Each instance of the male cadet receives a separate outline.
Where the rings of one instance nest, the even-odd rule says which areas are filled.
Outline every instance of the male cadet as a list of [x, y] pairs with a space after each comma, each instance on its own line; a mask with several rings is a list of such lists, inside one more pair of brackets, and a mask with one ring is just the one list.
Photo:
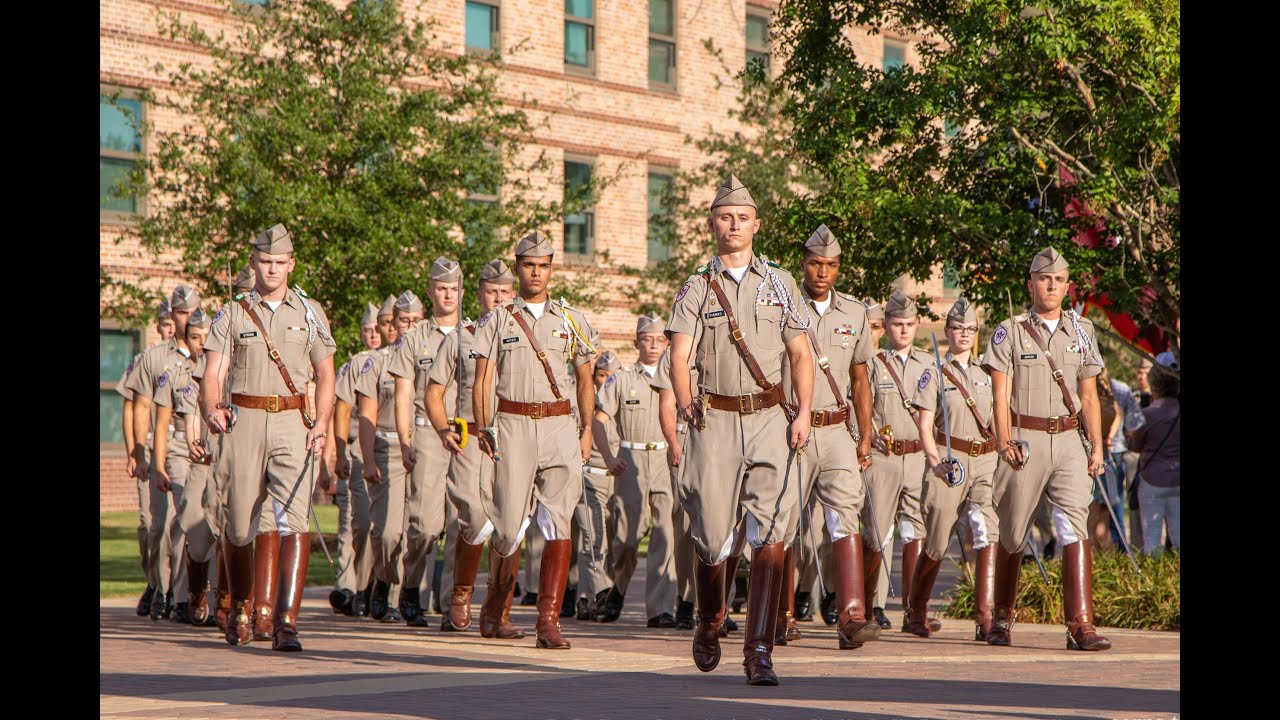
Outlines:
[[[474, 417], [471, 400], [474, 390], [476, 352], [474, 343], [476, 323], [468, 323], [461, 332], [448, 334], [440, 345], [430, 371], [426, 395], [427, 416], [443, 447], [451, 456], [447, 486], [448, 498], [457, 510], [448, 533], [454, 536], [451, 582], [443, 585], [448, 594], [443, 602], [445, 612], [441, 622], [441, 631], [464, 631], [472, 624], [471, 599], [485, 540], [493, 534], [494, 525], [488, 517], [481, 494], [491, 495], [495, 464], [481, 450], [473, 434], [480, 429], [467, 416]], [[525, 636], [524, 632], [509, 622], [509, 609], [512, 601], [514, 568], [499, 582], [501, 558], [491, 543], [489, 589], [484, 606], [491, 611], [482, 615], [480, 633], [485, 638], [517, 639]], [[502, 260], [492, 260], [481, 268], [477, 295], [482, 315], [512, 300], [515, 278]], [[467, 444], [462, 448], [461, 426], [454, 422], [462, 417], [468, 432]], [[446, 542], [446, 558], [450, 548]]]
[[[659, 423], [667, 448], [667, 461], [672, 470], [673, 487], [678, 490], [684, 467], [681, 463], [687, 444], [688, 424], [678, 420], [677, 406], [671, 380], [671, 354], [669, 344], [659, 361], [657, 370], [650, 385], [658, 391]], [[673, 504], [673, 524], [674, 530], [673, 555], [675, 566], [678, 601], [675, 629], [693, 629], [695, 592], [693, 575], [694, 571], [695, 552], [690, 532], [688, 517], [685, 513], [681, 501]], [[696, 380], [691, 380], [691, 387], [696, 386]]]
[[361, 321], [361, 341], [365, 349], [355, 354], [338, 370], [335, 387], [336, 400], [334, 414], [336, 453], [335, 473], [338, 479], [335, 497], [339, 512], [337, 556], [338, 574], [328, 600], [334, 611], [348, 616], [367, 614], [367, 599], [364, 594], [369, 579], [371, 558], [369, 549], [370, 505], [368, 490], [363, 478], [363, 464], [359, 453], [357, 404], [354, 384], [359, 369], [374, 350], [382, 347], [382, 337], [377, 323], [378, 306], [368, 303]]
[[[870, 468], [862, 474], [871, 500], [862, 510], [863, 527], [869, 530], [863, 539], [867, 546], [864, 564], [867, 605], [871, 604], [887, 551], [891, 552], [895, 522], [903, 542], [901, 596], [905, 603], [910, 594], [917, 561], [923, 547], [925, 530], [921, 513], [921, 500], [925, 462], [911, 398], [921, 381], [924, 373], [933, 363], [931, 353], [912, 347], [918, 326], [918, 311], [914, 300], [896, 290], [885, 306], [888, 348], [880, 350], [870, 363], [870, 377], [873, 390], [873, 425], [878, 429], [872, 439], [875, 450]], [[931, 630], [941, 630], [940, 623], [931, 619]]]
[[[122, 431], [126, 452], [126, 476], [136, 478], [139, 504], [139, 524], [137, 533], [140, 561], [148, 584], [136, 607], [136, 615], [149, 616], [152, 606], [152, 598], [158, 585], [155, 579], [155, 568], [150, 556], [148, 544], [150, 523], [150, 500], [152, 489], [150, 481], [137, 478], [136, 469], [133, 406], [133, 392], [126, 389], [127, 381], [136, 368], [142, 355], [141, 351], [130, 360], [115, 389], [122, 398]], [[159, 344], [164, 344], [173, 336], [175, 327], [167, 297], [158, 305], [156, 330], [160, 337]], [[144, 444], [143, 451], [144, 455], [150, 452], [150, 447]]]
[[[605, 438], [593, 437], [591, 456], [583, 467], [584, 490], [582, 499], [575, 509], [575, 522], [579, 535], [578, 559], [579, 577], [577, 619], [613, 622], [621, 613], [621, 596], [612, 607], [608, 607], [608, 599], [613, 595], [607, 562], [609, 555], [609, 498], [614, 494], [615, 480], [607, 465], [600, 447], [619, 448], [617, 428], [611, 423], [605, 426]], [[621, 362], [613, 351], [605, 351], [597, 355], [594, 365], [593, 380], [594, 390], [598, 394], [613, 373], [621, 369]]]
[[154, 398], [157, 424], [163, 426], [173, 420], [172, 444], [162, 433], [156, 435], [154, 457], [161, 490], [172, 491], [177, 510], [169, 538], [175, 559], [186, 555], [188, 601], [176, 604], [171, 619], [177, 622], [182, 614], [195, 626], [213, 625], [206, 594], [209, 582], [209, 564], [214, 558], [216, 550], [211, 511], [216, 509], [209, 484], [212, 477], [211, 458], [204, 446], [204, 426], [198, 410], [198, 383], [204, 371], [203, 349], [212, 319], [197, 307], [186, 323], [186, 343], [191, 355], [190, 362], [170, 369], [162, 388], [159, 381]]
[[[624, 598], [637, 562], [639, 543], [653, 522], [647, 558], [645, 609], [649, 628], [675, 628], [674, 610], [676, 603], [672, 479], [659, 419], [659, 393], [651, 384], [657, 372], [657, 365], [668, 344], [663, 319], [652, 313], [638, 318], [634, 345], [640, 355], [631, 369], [615, 371], [597, 393], [594, 424], [595, 441], [610, 472], [615, 476], [613, 496], [608, 500], [608, 566], [613, 585], [606, 599], [604, 620], [614, 620], [622, 610]], [[607, 426], [616, 426], [619, 437], [619, 451], [616, 457], [608, 445]]]
[[[707, 673], [720, 661], [719, 631], [726, 613], [726, 559], [740, 556], [744, 540], [753, 548], [744, 639], [744, 669], [749, 685], [778, 685], [771, 658], [780, 587], [784, 581], [786, 546], [799, 499], [792, 468], [794, 452], [807, 442], [812, 414], [813, 367], [806, 331], [812, 321], [791, 275], [754, 254], [751, 243], [760, 226], [753, 198], [736, 176], [730, 174], [711, 205], [708, 227], [716, 239], [716, 256], [687, 281], [675, 298], [667, 333], [672, 343], [672, 381], [681, 415], [691, 428], [680, 492], [697, 552], [695, 575], [699, 617], [692, 648], [695, 666]], [[789, 428], [782, 383], [784, 356], [790, 367], [796, 415]], [[699, 370], [697, 395], [690, 386], [690, 359]]]
[[[308, 519], [316, 469], [332, 409], [335, 379], [332, 357], [336, 349], [324, 310], [297, 288], [289, 289], [287, 280], [295, 265], [291, 236], [282, 224], [277, 224], [257, 236], [250, 260], [255, 272], [255, 288], [218, 311], [206, 347], [206, 371], [200, 399], [201, 410], [211, 431], [222, 435], [217, 472], [222, 483], [223, 509], [222, 547], [227, 565], [233, 619], [226, 626], [227, 643], [245, 645], [252, 640], [253, 629], [250, 611], [254, 581], [254, 553], [251, 544], [258, 531], [260, 514], [288, 526], [281, 532], [272, 646], [275, 651], [300, 651], [297, 622], [310, 554]], [[316, 418], [306, 415], [306, 395], [297, 387], [315, 373]]]
[[188, 362], [189, 351], [186, 346], [185, 331], [189, 316], [200, 304], [199, 294], [190, 286], [181, 283], [171, 293], [169, 305], [175, 328], [174, 337], [145, 351], [125, 385], [133, 393], [134, 461], [136, 478], [146, 479], [150, 486], [149, 503], [150, 517], [148, 543], [148, 557], [153, 564], [156, 587], [150, 613], [153, 620], [171, 616], [173, 586], [186, 584], [185, 568], [181, 556], [173, 558], [173, 549], [168, 540], [168, 529], [175, 515], [168, 493], [159, 489], [158, 477], [144, 448], [150, 449], [154, 434], [169, 434], [172, 426], [159, 427], [155, 425], [153, 400], [159, 379], [171, 368]]
[[[1000, 532], [993, 504], [993, 475], [997, 461], [995, 436], [991, 427], [992, 409], [991, 377], [972, 353], [979, 329], [975, 307], [963, 296], [952, 305], [944, 322], [949, 351], [942, 358], [941, 378], [936, 367], [925, 372], [912, 399], [918, 411], [916, 421], [928, 467], [924, 482], [923, 511], [926, 533], [924, 552], [916, 566], [909, 596], [904, 593], [903, 599], [908, 618], [905, 630], [920, 637], [930, 637], [926, 608], [957, 519], [963, 517], [970, 527], [977, 556], [975, 578], [976, 640], [983, 641], [990, 629], [995, 575], [994, 555]], [[944, 427], [940, 401], [946, 403], [948, 426]], [[962, 465], [962, 470], [944, 461], [948, 456]], [[946, 443], [949, 428], [950, 453]], [[956, 480], [948, 481], [949, 472]]]
[[[191, 380], [202, 360], [203, 346], [212, 320], [197, 306], [185, 323], [184, 338], [178, 350], [188, 357], [175, 362], [156, 379], [151, 400], [155, 407], [155, 427], [175, 428], [169, 433], [154, 433], [152, 456], [158, 489], [170, 494], [171, 516], [162, 541], [168, 543], [171, 561], [173, 581], [170, 591], [178, 590], [179, 601], [173, 605], [170, 619], [175, 623], [190, 622], [189, 603], [182, 600], [182, 591], [189, 583], [186, 552], [188, 527], [203, 519], [203, 481], [195, 489], [194, 504], [187, 491], [192, 469], [192, 460], [187, 448], [186, 420], [182, 415], [175, 413], [183, 396], [179, 393], [194, 394], [197, 389]], [[185, 522], [182, 516], [189, 504], [192, 508]], [[211, 538], [203, 545], [212, 547]]]
[[397, 295], [389, 294], [380, 307], [377, 314], [378, 333], [381, 339], [381, 347], [389, 349], [399, 338], [401, 334], [395, 319], [395, 307], [397, 300]]
[[[858, 524], [864, 498], [864, 485], [859, 471], [870, 466], [872, 456], [871, 393], [867, 363], [873, 356], [864, 304], [833, 289], [840, 267], [841, 247], [826, 225], [820, 225], [805, 242], [801, 291], [814, 319], [806, 334], [814, 357], [812, 430], [805, 458], [804, 497], [789, 529], [792, 538], [797, 530], [801, 512], [806, 512], [813, 497], [822, 512], [834, 573], [826, 579], [835, 582], [839, 649], [854, 649], [880, 637], [881, 627], [867, 616], [870, 605], [865, 604], [863, 553]], [[794, 601], [793, 574], [795, 552], [808, 540], [801, 537], [788, 556], [778, 609]], [[795, 622], [790, 612], [779, 612], [775, 641], [785, 644]], [[855, 418], [859, 429], [856, 445], [850, 429]]]
[[440, 344], [459, 327], [462, 271], [457, 261], [438, 256], [431, 267], [428, 294], [432, 307], [432, 317], [416, 325], [393, 350], [388, 365], [388, 371], [395, 379], [395, 421], [400, 440], [403, 463], [410, 474], [409, 515], [404, 561], [405, 575], [399, 608], [409, 626], [426, 627], [428, 622], [420, 601], [420, 588], [425, 578], [429, 588], [439, 591], [433, 584], [437, 540], [445, 527], [447, 477], [451, 455], [440, 446], [439, 437], [429, 432], [424, 401], [430, 372]]
[[399, 622], [403, 619], [398, 608], [402, 580], [403, 554], [405, 547], [405, 525], [409, 518], [409, 474], [412, 466], [402, 456], [410, 438], [402, 440], [396, 428], [396, 377], [389, 372], [394, 354], [404, 343], [408, 333], [424, 314], [423, 304], [409, 289], [398, 297], [393, 308], [395, 328], [399, 337], [393, 345], [379, 348], [350, 371], [355, 374], [361, 455], [364, 459], [363, 470], [370, 498], [371, 518], [370, 532], [374, 584], [368, 606], [370, 618], [389, 623]]
[[[873, 353], [879, 350], [881, 340], [885, 333], [885, 320], [884, 307], [868, 298], [864, 303], [867, 307], [867, 315]], [[874, 618], [884, 630], [891, 628], [892, 624], [884, 614], [883, 607], [887, 600], [889, 591], [889, 575], [882, 572], [874, 589], [874, 606], [872, 610]]]
[[[995, 411], [995, 432], [1001, 460], [995, 471], [994, 485], [1004, 490], [997, 504], [1001, 535], [996, 561], [994, 617], [987, 644], [1010, 646], [1021, 554], [1032, 516], [1043, 496], [1048, 498], [1055, 528], [1062, 544], [1064, 614], [1068, 630], [1067, 648], [1077, 650], [1107, 650], [1111, 641], [1097, 633], [1093, 621], [1091, 555], [1086, 529], [1087, 509], [1092, 497], [1092, 478], [1105, 469], [1096, 378], [1103, 368], [1092, 322], [1060, 307], [1068, 286], [1068, 263], [1050, 246], [1033, 258], [1028, 285], [1033, 308], [1000, 324], [989, 342], [983, 368], [992, 374]], [[1080, 428], [1091, 447], [1086, 451]], [[1029, 448], [1029, 457], [1018, 444], [1022, 442]]]
[[[523, 237], [515, 248], [519, 295], [513, 303], [495, 309], [478, 320], [475, 341], [477, 381], [473, 389], [473, 406], [481, 449], [495, 461], [495, 478], [490, 495], [481, 487], [486, 513], [496, 529], [490, 552], [500, 555], [495, 574], [499, 582], [514, 581], [518, 545], [534, 515], [546, 542], [540, 569], [536, 632], [538, 648], [569, 649], [570, 643], [561, 634], [559, 619], [572, 548], [571, 533], [572, 514], [582, 492], [582, 465], [590, 456], [592, 441], [589, 425], [593, 404], [592, 363], [598, 338], [583, 313], [549, 297], [547, 287], [552, 275], [553, 249], [548, 238], [536, 230]], [[561, 389], [575, 388], [580, 420], [576, 426], [571, 414], [571, 402]], [[495, 607], [487, 603], [482, 609], [482, 623], [496, 624]], [[494, 586], [495, 569], [490, 568], [490, 592], [507, 593], [505, 585]], [[489, 402], [496, 391], [496, 405]]]

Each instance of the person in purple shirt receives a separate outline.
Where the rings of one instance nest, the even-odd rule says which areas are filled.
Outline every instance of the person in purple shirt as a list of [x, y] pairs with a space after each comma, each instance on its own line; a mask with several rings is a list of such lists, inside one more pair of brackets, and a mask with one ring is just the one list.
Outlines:
[[1180, 549], [1180, 402], [1179, 365], [1170, 352], [1164, 352], [1156, 357], [1157, 362], [1150, 372], [1152, 403], [1142, 410], [1147, 423], [1129, 436], [1129, 448], [1141, 455], [1138, 466], [1139, 482], [1139, 505], [1142, 518], [1144, 553], [1157, 555], [1163, 550], [1162, 529], [1166, 527], [1174, 550]]

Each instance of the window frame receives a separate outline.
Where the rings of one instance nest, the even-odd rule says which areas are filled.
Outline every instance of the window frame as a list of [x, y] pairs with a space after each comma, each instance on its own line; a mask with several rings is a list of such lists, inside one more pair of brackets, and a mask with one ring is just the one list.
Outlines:
[[883, 37], [881, 70], [886, 73], [890, 71], [886, 66], [887, 50], [891, 45], [897, 47], [901, 47], [902, 61], [900, 68], [906, 68], [909, 64], [907, 58], [908, 43], [904, 40], [899, 38], [886, 37]]
[[[651, 243], [655, 241], [650, 236], [652, 219], [655, 215], [649, 211], [648, 204], [650, 188], [649, 183], [654, 176], [665, 178], [672, 188], [674, 186], [677, 168], [666, 166], [649, 165], [646, 175], [646, 262], [650, 267], [671, 258], [672, 248], [664, 244], [665, 257], [655, 259], [650, 252]], [[677, 209], [673, 207], [665, 207], [666, 213], [674, 213]]]
[[[564, 8], [564, 24], [565, 28], [564, 39], [563, 65], [565, 73], [593, 77], [596, 73], [596, 39], [595, 0], [589, 0], [593, 17], [589, 18], [568, 14], [568, 9]], [[587, 27], [588, 46], [587, 51], [587, 65], [583, 66], [568, 62], [567, 56], [567, 42], [568, 28], [569, 24], [578, 24]]]
[[[139, 106], [138, 129], [140, 149], [136, 153], [102, 148], [100, 143], [100, 158], [129, 161], [137, 165], [149, 154], [149, 142], [145, 130], [148, 114], [147, 105], [143, 98], [144, 91], [140, 89], [104, 83], [100, 83], [100, 97], [118, 94], [120, 99], [138, 100]], [[135, 224], [147, 213], [147, 197], [139, 194], [136, 198], [136, 210], [132, 212], [100, 208], [100, 223]]]
[[[467, 53], [488, 56], [501, 57], [501, 51], [502, 9], [501, 0], [464, 0], [464, 15], [463, 22], [464, 48]], [[491, 16], [490, 38], [492, 49], [475, 48], [466, 44], [466, 6], [471, 3], [488, 6], [496, 12]], [[493, 19], [496, 19], [497, 28], [493, 28]]]
[[[650, 22], [649, 33], [649, 49], [656, 42], [671, 46], [670, 64], [671, 83], [653, 81], [652, 77], [648, 78], [650, 90], [678, 93], [678, 0], [668, 0], [671, 16], [671, 35], [664, 35], [654, 32]], [[654, 0], [649, 0], [649, 7], [653, 4]], [[652, 54], [648, 62], [652, 62]], [[651, 67], [647, 65], [647, 70]]]
[[[593, 203], [577, 212], [565, 214], [562, 218], [562, 243], [565, 262], [569, 264], [589, 264], [593, 262], [596, 254], [594, 217], [596, 205]], [[570, 252], [568, 245], [568, 226], [567, 219], [568, 215], [584, 215], [586, 220], [586, 245], [585, 252]], [[589, 169], [590, 182], [594, 180], [596, 165], [596, 158], [589, 156], [566, 153], [562, 161], [562, 203], [567, 190], [568, 178], [567, 165], [571, 163], [581, 165], [586, 165]]]
[[[118, 322], [104, 320], [100, 322], [100, 336], [103, 331], [110, 331], [132, 336], [134, 345], [129, 355], [129, 361], [143, 349], [143, 330], [122, 327]], [[122, 437], [120, 442], [99, 442], [101, 453], [105, 451], [110, 453], [123, 455], [125, 451], [125, 445]], [[115, 393], [115, 387], [119, 381], [118, 377], [115, 381], [100, 381], [100, 403], [102, 393], [107, 392]], [[124, 398], [116, 394], [118, 401], [123, 402]]]
[[[765, 58], [764, 69], [767, 77], [772, 69], [772, 49], [770, 40], [772, 12], [768, 9], [747, 5], [746, 10], [746, 19], [744, 23], [744, 38], [745, 48], [744, 67], [751, 62], [751, 53], [763, 54]], [[763, 20], [765, 25], [765, 46], [752, 46], [746, 36], [746, 27], [753, 18]]]

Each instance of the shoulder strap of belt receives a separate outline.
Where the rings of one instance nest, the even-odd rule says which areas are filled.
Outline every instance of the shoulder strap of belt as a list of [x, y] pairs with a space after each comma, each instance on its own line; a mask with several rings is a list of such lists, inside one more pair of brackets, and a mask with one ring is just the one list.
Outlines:
[[520, 327], [528, 339], [532, 348], [536, 353], [543, 366], [547, 378], [551, 386], [552, 391], [557, 400], [561, 401], [562, 397], [555, 379], [554, 374], [546, 355], [531, 329], [520, 312], [514, 309], [513, 303], [506, 308]]
[[726, 314], [731, 328], [731, 340], [739, 352], [755, 382], [764, 390], [771, 390], [774, 384], [767, 380], [760, 366], [746, 345], [735, 315], [728, 299], [720, 285], [714, 276], [708, 275], [708, 281], [711, 289], [715, 294]]
[[[1023, 319], [1020, 324], [1044, 354], [1048, 362], [1054, 378], [1059, 386], [1063, 396], [1064, 403], [1070, 415], [1075, 415], [1077, 411], [1062, 373], [1059, 369], [1045, 341], [1034, 327], [1028, 320]], [[1015, 353], [1017, 348], [1012, 348]]]
[[829, 361], [822, 348], [811, 323], [810, 327], [806, 328], [806, 333], [814, 351], [814, 361], [823, 371], [840, 408], [844, 408], [847, 403], [840, 390], [839, 386], [830, 369]]
[[914, 407], [908, 398], [904, 389], [900, 376], [886, 356], [885, 351], [881, 351], [877, 356], [890, 375], [900, 395], [904, 408], [914, 416], [915, 411]]
[[[957, 388], [973, 415], [978, 424], [981, 435], [985, 439], [990, 439], [992, 434], [986, 421], [984, 421], [977, 407], [976, 402], [966, 388], [951, 371], [942, 365], [939, 369]], [[945, 393], [945, 387], [941, 394], [940, 402], [946, 402]]]
[[[251, 307], [246, 299], [241, 298], [238, 302], [260, 332], [269, 351], [269, 356], [277, 367], [289, 391], [295, 395], [302, 395], [295, 386], [287, 369], [271, 337], [260, 318]], [[304, 425], [309, 429], [313, 429], [315, 422], [306, 414], [305, 406], [299, 409], [304, 421]]]

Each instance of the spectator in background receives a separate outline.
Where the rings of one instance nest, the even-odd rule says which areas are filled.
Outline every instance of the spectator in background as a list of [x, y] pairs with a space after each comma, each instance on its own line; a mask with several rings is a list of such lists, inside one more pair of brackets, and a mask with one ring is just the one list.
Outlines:
[[[1093, 482], [1093, 496], [1089, 506], [1087, 525], [1094, 548], [1101, 551], [1113, 549], [1116, 541], [1112, 538], [1115, 531], [1110, 520], [1108, 509], [1108, 499], [1116, 497], [1113, 471], [1109, 452], [1104, 455], [1106, 462], [1106, 469], [1100, 482]], [[1097, 378], [1097, 389], [1100, 412], [1100, 425], [1102, 437], [1110, 439], [1120, 430], [1123, 420], [1108, 371], [1104, 368]], [[1103, 494], [1104, 484], [1107, 494]]]
[[[1107, 460], [1108, 464], [1108, 484], [1107, 488], [1119, 526], [1112, 523], [1111, 528], [1112, 543], [1117, 547], [1121, 545], [1121, 539], [1125, 534], [1125, 503], [1128, 474], [1125, 456], [1127, 452], [1126, 435], [1141, 428], [1146, 422], [1142, 410], [1142, 405], [1129, 385], [1115, 379], [1110, 379], [1111, 388], [1119, 411], [1119, 421], [1110, 437], [1110, 446]], [[1146, 375], [1144, 371], [1142, 382], [1146, 383]], [[1103, 375], [1109, 378], [1109, 374], [1104, 370]]]
[[1150, 372], [1152, 403], [1143, 411], [1147, 424], [1129, 435], [1129, 448], [1141, 455], [1138, 465], [1139, 483], [1138, 494], [1143, 526], [1143, 545], [1145, 553], [1158, 555], [1163, 548], [1162, 530], [1167, 527], [1169, 538], [1175, 550], [1180, 549], [1180, 405], [1178, 398], [1180, 387], [1178, 376], [1173, 373], [1180, 369], [1172, 354], [1165, 352], [1156, 357], [1157, 364]]
[[1140, 361], [1136, 371], [1135, 383], [1133, 389], [1140, 402], [1140, 406], [1144, 408], [1148, 407], [1152, 400], [1152, 394], [1149, 379], [1149, 372], [1152, 366], [1152, 362], [1144, 357]]
[[[1129, 542], [1132, 547], [1141, 547], [1143, 539], [1141, 517], [1139, 509], [1137, 465], [1139, 458], [1136, 452], [1129, 450], [1122, 455], [1127, 483], [1127, 504], [1130, 511], [1129, 520]], [[1149, 371], [1152, 366], [1152, 362], [1144, 357], [1139, 362], [1133, 387], [1133, 392], [1139, 403], [1140, 408], [1147, 408], [1151, 402], [1151, 392], [1149, 380]], [[1137, 426], [1125, 428], [1126, 435], [1136, 430]]]

